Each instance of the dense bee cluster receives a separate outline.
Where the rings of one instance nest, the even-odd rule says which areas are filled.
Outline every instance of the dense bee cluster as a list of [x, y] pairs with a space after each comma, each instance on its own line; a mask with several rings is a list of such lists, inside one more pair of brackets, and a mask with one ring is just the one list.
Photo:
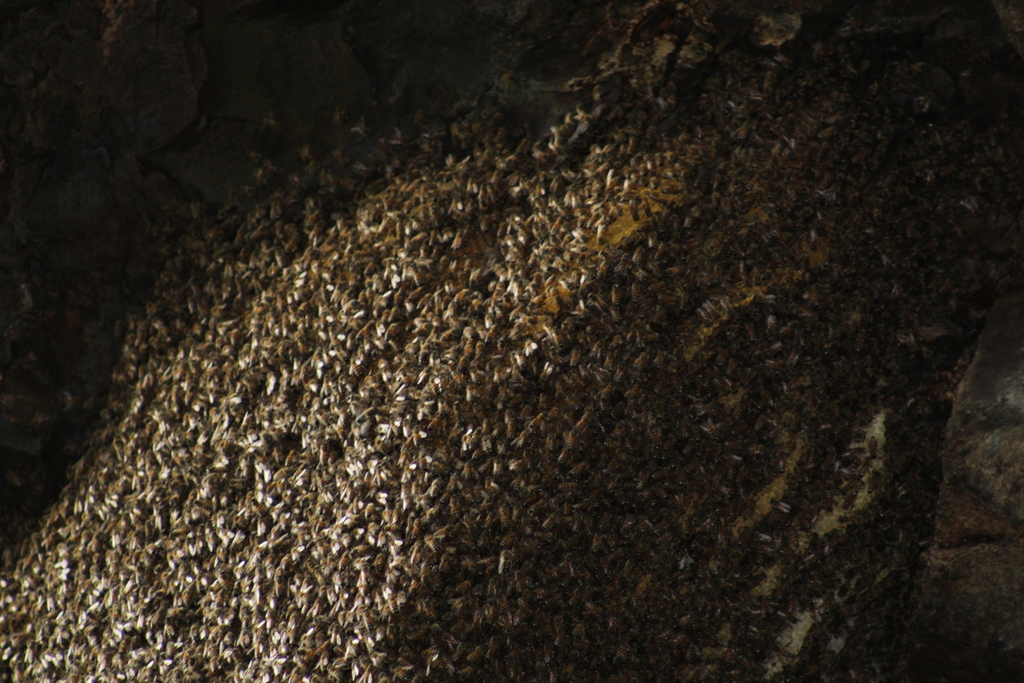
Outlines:
[[986, 277], [962, 228], [1020, 209], [1016, 162], [1004, 153], [996, 133], [945, 120], [905, 119], [886, 92], [883, 58], [849, 44], [821, 47], [799, 71], [742, 51], [726, 52], [692, 101], [627, 91], [598, 113], [581, 111], [542, 145], [516, 147], [486, 126], [455, 133], [473, 151], [442, 166], [410, 170], [350, 207], [299, 182], [251, 211], [199, 216], [173, 255], [152, 302], [129, 326], [119, 378], [120, 398], [38, 533], [4, 556], [0, 581], [0, 676], [19, 681], [110, 679], [149, 680], [887, 680], [896, 678], [920, 542], [927, 537], [942, 423], [975, 319], [970, 298]]

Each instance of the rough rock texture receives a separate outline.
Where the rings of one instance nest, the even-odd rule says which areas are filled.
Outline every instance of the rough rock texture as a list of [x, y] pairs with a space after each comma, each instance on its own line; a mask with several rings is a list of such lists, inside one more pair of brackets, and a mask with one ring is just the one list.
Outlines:
[[140, 155], [169, 143], [195, 117], [200, 73], [195, 72], [195, 44], [187, 39], [197, 13], [185, 2], [135, 3], [113, 16], [93, 2], [5, 3], [0, 6], [0, 264], [0, 546], [7, 546], [52, 501], [63, 482], [67, 462], [81, 454], [75, 443], [103, 406], [111, 368], [119, 353], [116, 326], [130, 303], [138, 301], [152, 278], [143, 248], [146, 216], [155, 214], [169, 199], [181, 196], [167, 178], [141, 164]]
[[921, 681], [971, 682], [1024, 680], [1024, 612], [1020, 606], [1024, 591], [1024, 497], [1020, 483], [1024, 478], [1024, 294], [1019, 292], [1002, 298], [990, 313], [973, 362], [957, 394], [943, 455], [944, 479], [938, 506], [934, 546], [927, 554], [920, 609], [920, 649], [915, 655], [915, 672]]
[[1024, 53], [1024, 4], [1016, 0], [990, 0], [998, 13], [1008, 39], [1020, 53]]
[[643, 2], [591, 3], [554, 3], [529, 0], [460, 3], [364, 0], [345, 2], [273, 2], [265, 0], [205, 0], [198, 32], [209, 68], [199, 102], [203, 120], [176, 144], [146, 157], [148, 161], [178, 179], [194, 198], [221, 201], [249, 182], [261, 159], [251, 157], [254, 150], [274, 165], [295, 163], [299, 146], [318, 159], [341, 155], [349, 162], [338, 166], [338, 175], [357, 179], [375, 171], [398, 172], [406, 149], [431, 138], [448, 136], [445, 125], [487, 105], [502, 108], [510, 125], [521, 124], [536, 135], [543, 135], [590, 94], [574, 80], [592, 77], [614, 53], [624, 31], [642, 10]]
[[958, 53], [942, 49], [941, 21], [886, 43], [853, 18], [803, 52], [740, 39], [709, 19], [658, 11], [624, 27], [614, 66], [586, 85], [587, 100], [541, 143], [505, 131], [490, 114], [449, 126], [444, 163], [430, 146], [393, 176], [354, 195], [315, 158], [304, 175], [268, 174], [256, 205], [182, 211], [162, 226], [173, 249], [147, 306], [130, 317], [110, 408], [64, 491], [33, 534], [4, 553], [0, 567], [0, 676], [17, 681], [127, 677], [136, 680], [902, 680], [922, 545], [931, 534], [942, 430], [967, 351], [1001, 283], [1014, 279], [1022, 130], [1011, 121], [964, 118]]

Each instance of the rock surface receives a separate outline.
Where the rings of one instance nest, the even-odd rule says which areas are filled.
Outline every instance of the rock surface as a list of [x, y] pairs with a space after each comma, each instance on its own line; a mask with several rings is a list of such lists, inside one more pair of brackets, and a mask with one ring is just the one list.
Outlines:
[[1018, 292], [1001, 298], [990, 313], [973, 362], [958, 391], [943, 453], [944, 479], [938, 504], [934, 547], [926, 553], [919, 622], [920, 646], [914, 657], [917, 680], [957, 683], [1024, 680], [1024, 525], [1024, 456], [1024, 294]]
[[0, 172], [4, 180], [0, 194], [0, 259], [4, 263], [0, 289], [0, 514], [0, 545], [7, 546], [52, 500], [63, 483], [66, 464], [80, 454], [80, 438], [102, 407], [119, 343], [117, 326], [129, 305], [140, 300], [150, 279], [145, 222], [169, 200], [181, 197], [167, 177], [144, 166], [139, 156], [170, 143], [195, 116], [202, 62], [188, 34], [198, 15], [188, 3], [127, 3], [117, 13], [103, 12], [96, 2], [8, 2], [0, 6]]

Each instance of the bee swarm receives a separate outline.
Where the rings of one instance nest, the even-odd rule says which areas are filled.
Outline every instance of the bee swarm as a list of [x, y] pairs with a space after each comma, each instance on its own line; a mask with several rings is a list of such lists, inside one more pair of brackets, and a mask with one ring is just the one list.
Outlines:
[[[833, 41], [797, 70], [740, 49], [723, 53], [691, 101], [632, 87], [600, 111], [581, 111], [543, 144], [515, 146], [495, 125], [454, 131], [465, 152], [444, 165], [410, 169], [350, 206], [317, 189], [315, 177], [291, 184], [252, 210], [172, 218], [166, 230], [185, 230], [150, 303], [129, 325], [113, 405], [63, 495], [25, 544], [7, 550], [0, 565], [0, 680], [134, 680], [894, 680], [903, 674], [906, 621], [940, 473], [934, 455], [970, 337], [971, 295], [987, 281], [961, 223], [1020, 210], [1019, 164], [1002, 146], [1000, 132], [951, 118], [906, 118], [880, 84], [894, 66], [855, 43]], [[938, 320], [956, 332], [925, 340], [913, 332]]]

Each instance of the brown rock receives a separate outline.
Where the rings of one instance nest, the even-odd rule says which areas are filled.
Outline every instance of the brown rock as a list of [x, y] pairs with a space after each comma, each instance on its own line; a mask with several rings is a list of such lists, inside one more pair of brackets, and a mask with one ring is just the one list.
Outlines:
[[152, 218], [167, 202], [181, 197], [180, 184], [140, 162], [142, 154], [170, 143], [197, 115], [199, 87], [205, 77], [205, 62], [192, 31], [198, 12], [184, 0], [97, 3], [17, 1], [0, 3], [0, 292], [0, 514], [0, 547], [6, 547], [27, 528], [21, 522], [44, 508], [61, 484], [70, 450], [65, 449], [92, 420], [102, 404], [117, 351], [115, 328], [127, 307], [144, 293], [150, 269], [133, 261], [146, 249], [146, 211]]
[[1024, 612], [1019, 601], [1024, 592], [1024, 463], [1024, 387], [1019, 383], [1024, 371], [1024, 292], [1003, 297], [990, 312], [988, 323], [979, 340], [978, 352], [959, 390], [948, 429], [948, 440], [943, 456], [944, 478], [937, 513], [935, 545], [925, 556], [926, 566], [918, 619], [919, 635], [913, 670], [918, 681], [961, 681], [1024, 680]]
[[1018, 0], [992, 0], [992, 4], [998, 13], [1008, 39], [1020, 53], [1024, 50], [1024, 4]]
[[198, 115], [199, 86], [206, 78], [206, 62], [194, 31], [198, 11], [182, 0], [172, 2], [143, 2], [123, 3], [109, 18], [100, 41], [106, 74], [103, 80], [105, 107], [116, 111], [123, 116], [125, 142], [141, 154], [169, 143]]

